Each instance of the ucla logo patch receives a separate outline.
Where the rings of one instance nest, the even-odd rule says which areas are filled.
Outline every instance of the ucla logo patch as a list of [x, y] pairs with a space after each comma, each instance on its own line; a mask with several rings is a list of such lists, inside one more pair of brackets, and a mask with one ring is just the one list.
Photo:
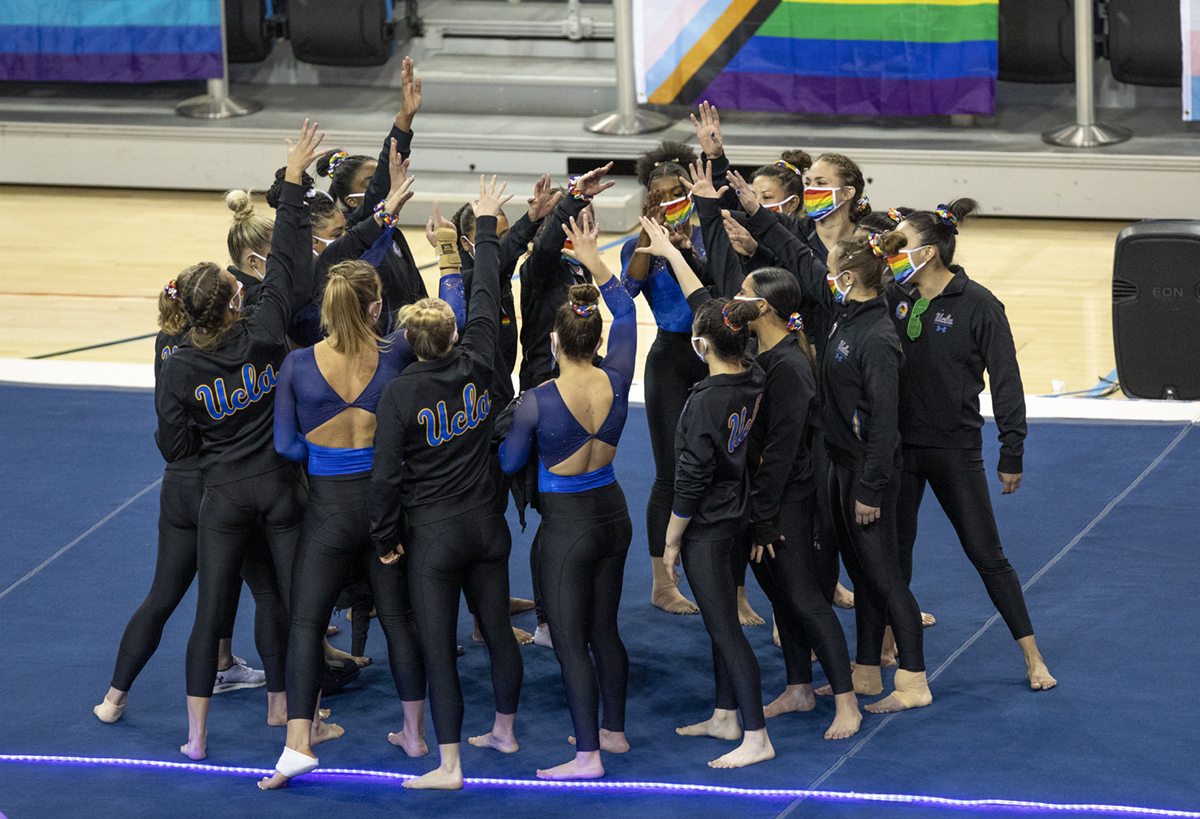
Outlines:
[[476, 399], [477, 391], [474, 383], [470, 383], [463, 389], [463, 400], [464, 410], [457, 412], [450, 418], [445, 401], [438, 402], [436, 412], [430, 408], [421, 409], [417, 416], [418, 423], [425, 426], [428, 445], [437, 447], [476, 427], [486, 418], [490, 409], [490, 396], [486, 390]]
[[204, 404], [209, 415], [215, 420], [230, 416], [260, 400], [272, 391], [276, 383], [276, 373], [269, 364], [260, 375], [252, 364], [246, 362], [241, 369], [241, 385], [228, 392], [223, 378], [218, 378], [212, 386], [202, 384], [195, 389], [195, 397]]
[[902, 320], [906, 318], [911, 307], [907, 301], [901, 301], [897, 306], [895, 310], [895, 316], [897, 320]]
[[953, 319], [950, 314], [946, 313], [938, 312], [934, 319], [936, 330], [941, 333], [946, 333], [949, 327], [952, 327], [954, 323]]
[[850, 349], [847, 343], [843, 340], [840, 340], [836, 348], [835, 357], [838, 361], [842, 361], [850, 355]]
[[730, 414], [727, 424], [730, 430], [730, 435], [727, 447], [728, 452], [732, 454], [739, 445], [743, 442], [750, 432], [756, 417], [761, 402], [762, 394], [757, 397], [753, 412], [747, 421], [747, 407], [743, 407], [739, 413]]

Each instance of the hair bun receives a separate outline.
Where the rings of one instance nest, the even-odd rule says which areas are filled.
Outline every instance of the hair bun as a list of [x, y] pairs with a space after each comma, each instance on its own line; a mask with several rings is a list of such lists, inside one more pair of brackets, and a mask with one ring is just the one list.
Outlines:
[[224, 200], [226, 205], [233, 214], [234, 223], [240, 223], [254, 217], [254, 209], [249, 192], [244, 190], [230, 190], [225, 195]]
[[594, 284], [577, 284], [570, 287], [568, 293], [568, 301], [574, 306], [597, 306], [601, 295], [599, 290]]

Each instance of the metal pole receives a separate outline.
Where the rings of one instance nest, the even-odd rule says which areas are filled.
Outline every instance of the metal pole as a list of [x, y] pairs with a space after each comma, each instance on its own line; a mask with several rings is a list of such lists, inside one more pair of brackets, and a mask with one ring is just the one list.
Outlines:
[[1041, 136], [1045, 142], [1065, 147], [1088, 148], [1118, 143], [1128, 139], [1133, 135], [1129, 130], [1096, 122], [1095, 117], [1093, 0], [1075, 0], [1076, 93], [1076, 122], [1058, 129], [1046, 132]]
[[664, 129], [673, 124], [673, 120], [658, 113], [640, 110], [637, 105], [634, 52], [632, 0], [614, 0], [614, 39], [616, 55], [616, 79], [618, 99], [618, 106], [616, 111], [598, 115], [585, 121], [584, 128], [593, 132], [616, 135], [636, 135]]
[[176, 111], [179, 115], [192, 118], [213, 119], [223, 119], [252, 114], [262, 109], [263, 105], [259, 101], [232, 97], [228, 93], [228, 51], [226, 10], [224, 0], [218, 0], [220, 7], [222, 74], [221, 78], [207, 80], [207, 94], [187, 99], [177, 104]]

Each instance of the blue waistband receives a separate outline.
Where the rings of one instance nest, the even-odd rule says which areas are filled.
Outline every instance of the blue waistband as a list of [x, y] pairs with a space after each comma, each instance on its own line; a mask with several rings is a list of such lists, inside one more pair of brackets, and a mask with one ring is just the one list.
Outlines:
[[374, 448], [370, 447], [354, 449], [340, 448], [330, 448], [308, 443], [308, 472], [313, 475], [337, 475], [354, 474], [371, 470]]
[[591, 472], [573, 476], [562, 476], [550, 472], [539, 459], [538, 464], [538, 484], [540, 492], [567, 493], [580, 492], [608, 485], [616, 481], [615, 473], [611, 464]]

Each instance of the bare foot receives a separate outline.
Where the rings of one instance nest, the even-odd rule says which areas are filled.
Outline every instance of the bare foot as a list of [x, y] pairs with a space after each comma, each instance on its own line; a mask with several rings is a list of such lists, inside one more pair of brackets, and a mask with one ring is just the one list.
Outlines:
[[534, 643], [534, 635], [522, 629], [513, 626], [513, 633], [518, 645], [528, 645]]
[[879, 666], [852, 664], [852, 677], [855, 693], [859, 695], [874, 696], [881, 694], [883, 690], [881, 675]]
[[598, 752], [589, 754], [578, 753], [576, 758], [568, 762], [549, 769], [537, 769], [537, 778], [545, 780], [572, 780], [595, 779], [603, 777], [605, 772]]
[[403, 786], [410, 789], [443, 789], [447, 790], [462, 789], [463, 785], [463, 776], [460, 768], [450, 769], [440, 767], [418, 778], [404, 781]]
[[[600, 750], [612, 753], [624, 753], [630, 751], [630, 746], [625, 736], [624, 732], [614, 732], [604, 729], [600, 729]], [[568, 736], [568, 743], [573, 746], [577, 745], [575, 736]]]
[[925, 612], [921, 612], [922, 626], [926, 628], [936, 625], [937, 622], [934, 616]]
[[815, 699], [811, 684], [787, 685], [782, 694], [764, 709], [764, 717], [771, 718], [786, 713], [812, 711], [815, 707]]
[[420, 757], [428, 754], [428, 747], [424, 738], [419, 736], [411, 737], [406, 736], [403, 730], [402, 731], [388, 734], [388, 741], [395, 746], [402, 748], [409, 757]]
[[765, 729], [754, 731], [748, 731], [742, 744], [736, 749], [708, 763], [709, 767], [722, 769], [744, 767], [775, 758], [775, 753]]
[[368, 666], [372, 664], [372, 659], [368, 657], [356, 657], [344, 651], [333, 647], [326, 642], [325, 649], [325, 658], [327, 663], [338, 665], [342, 664], [347, 661], [352, 661], [361, 668]]
[[288, 786], [290, 779], [277, 771], [275, 771], [271, 777], [265, 777], [256, 784], [262, 790], [268, 790], [284, 788]]
[[748, 626], [765, 625], [765, 620], [753, 610], [746, 597], [744, 585], [737, 588], [737, 597], [739, 621], [744, 626]]
[[195, 739], [189, 738], [188, 743], [180, 747], [180, 751], [191, 759], [197, 761], [205, 759], [206, 755], [206, 737], [202, 737]]
[[835, 589], [833, 601], [835, 606], [845, 609], [853, 609], [855, 605], [855, 597], [854, 593], [848, 590], [839, 582]]
[[1027, 679], [1029, 680], [1031, 689], [1036, 690], [1049, 690], [1057, 685], [1057, 680], [1050, 673], [1047, 667], [1042, 659], [1040, 655], [1032, 662], [1027, 661]]
[[507, 754], [514, 753], [519, 750], [519, 746], [514, 737], [497, 737], [494, 731], [487, 734], [469, 738], [469, 743], [473, 746], [483, 748], [491, 748]]
[[321, 721], [322, 722], [314, 722], [310, 735], [310, 746], [319, 744], [343, 736], [345, 732], [343, 728], [338, 725]]
[[927, 706], [932, 703], [932, 695], [927, 682], [926, 672], [908, 672], [901, 669], [896, 672], [895, 689], [890, 695], [875, 703], [865, 706], [866, 710], [873, 713], [889, 713]]
[[773, 613], [773, 641], [776, 646], [781, 646], [781, 641], [777, 618]]
[[856, 695], [852, 692], [836, 696], [836, 710], [835, 717], [831, 725], [824, 735], [824, 739], [842, 739], [850, 737], [858, 733], [862, 717], [858, 707]]
[[690, 615], [699, 614], [699, 609], [694, 603], [683, 596], [675, 586], [654, 590], [651, 601], [653, 605], [671, 614], [684, 615]]
[[340, 627], [333, 625], [328, 625], [326, 632], [326, 638], [332, 637], [340, 634]]
[[535, 601], [519, 598], [510, 597], [510, 614], [516, 614], [528, 611], [535, 608]]
[[320, 719], [325, 720], [329, 719], [332, 714], [331, 709], [321, 708], [317, 710]]
[[709, 720], [687, 726], [676, 728], [676, 733], [683, 736], [707, 736], [720, 739], [735, 740], [742, 737], [742, 731], [738, 723], [736, 711], [717, 709]]

